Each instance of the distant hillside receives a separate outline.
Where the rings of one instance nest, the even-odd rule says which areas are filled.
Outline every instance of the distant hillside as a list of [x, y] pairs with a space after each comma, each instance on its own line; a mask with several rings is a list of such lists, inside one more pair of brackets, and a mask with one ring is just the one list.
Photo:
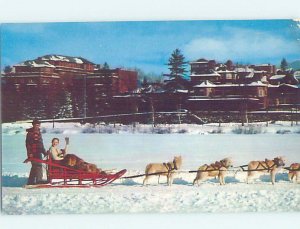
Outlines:
[[297, 61], [294, 61], [290, 63], [289, 62], [289, 67], [294, 69], [295, 70], [300, 70], [300, 60], [295, 60]]

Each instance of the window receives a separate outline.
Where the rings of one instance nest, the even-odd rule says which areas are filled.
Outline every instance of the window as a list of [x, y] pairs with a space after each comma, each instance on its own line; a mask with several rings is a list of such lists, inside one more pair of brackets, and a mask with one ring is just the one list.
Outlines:
[[264, 97], [265, 95], [264, 90], [262, 89], [258, 89], [258, 96], [260, 97]]
[[226, 75], [226, 79], [232, 79], [233, 78], [231, 73], [227, 73]]

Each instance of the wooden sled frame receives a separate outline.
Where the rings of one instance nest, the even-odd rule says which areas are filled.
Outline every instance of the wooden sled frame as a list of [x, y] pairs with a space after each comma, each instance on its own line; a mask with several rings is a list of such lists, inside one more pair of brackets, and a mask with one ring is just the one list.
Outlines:
[[38, 188], [49, 188], [53, 187], [58, 188], [83, 187], [99, 187], [104, 186], [114, 181], [124, 175], [128, 170], [124, 169], [114, 174], [98, 173], [94, 173], [88, 172], [81, 170], [76, 169], [55, 163], [49, 158], [45, 160], [42, 160], [34, 158], [29, 158], [23, 162], [35, 162], [47, 165], [46, 166], [47, 174], [47, 184], [40, 184], [29, 186], [27, 187]]

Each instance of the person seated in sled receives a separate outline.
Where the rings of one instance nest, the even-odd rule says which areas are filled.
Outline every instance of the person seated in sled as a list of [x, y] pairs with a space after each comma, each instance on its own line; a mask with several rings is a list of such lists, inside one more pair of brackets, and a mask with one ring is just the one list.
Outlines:
[[62, 164], [61, 162], [63, 161], [67, 153], [67, 149], [69, 144], [69, 139], [67, 136], [65, 139], [65, 148], [63, 149], [58, 149], [59, 143], [59, 139], [57, 138], [53, 138], [51, 142], [51, 147], [50, 145], [49, 152], [51, 157], [54, 163]]
[[94, 164], [89, 163], [80, 158], [74, 154], [67, 154], [67, 151], [69, 143], [69, 139], [67, 136], [65, 139], [65, 148], [63, 149], [59, 149], [58, 147], [59, 143], [59, 139], [57, 138], [53, 138], [51, 142], [52, 143], [50, 148], [49, 149], [49, 153], [54, 163], [69, 167], [76, 169], [81, 170], [88, 172], [105, 174], [105, 172], [103, 171]]

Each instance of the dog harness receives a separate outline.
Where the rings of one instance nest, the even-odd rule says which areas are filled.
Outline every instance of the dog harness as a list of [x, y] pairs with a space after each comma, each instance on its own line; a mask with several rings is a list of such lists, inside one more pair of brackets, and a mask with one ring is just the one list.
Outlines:
[[172, 164], [171, 162], [165, 163], [162, 164], [167, 168], [168, 172], [170, 172], [174, 170], [177, 170], [178, 168], [175, 160], [173, 160]]
[[271, 166], [268, 165], [267, 160], [266, 158], [265, 160], [265, 166], [262, 162], [258, 161], [260, 162], [258, 164], [256, 170], [260, 168], [258, 167], [261, 166], [266, 170], [267, 170], [269, 173], [271, 169], [272, 170], [275, 165], [280, 166], [278, 165], [273, 161], [275, 160], [269, 160], [273, 162], [273, 165]]

